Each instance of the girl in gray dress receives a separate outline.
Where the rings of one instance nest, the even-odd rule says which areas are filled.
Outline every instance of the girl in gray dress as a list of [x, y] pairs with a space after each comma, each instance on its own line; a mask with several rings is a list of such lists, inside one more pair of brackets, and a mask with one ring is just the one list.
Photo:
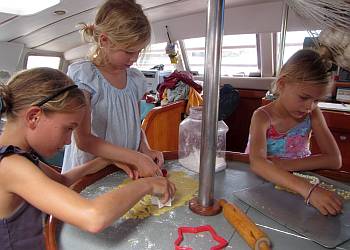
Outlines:
[[137, 59], [140, 52], [150, 41], [150, 24], [140, 5], [136, 4], [134, 0], [108, 0], [102, 5], [97, 14], [93, 25], [85, 25], [82, 31], [85, 38], [89, 41], [94, 43], [94, 49], [89, 59], [72, 64], [68, 70], [68, 74], [79, 87], [84, 91], [89, 109], [83, 119], [83, 123], [76, 130], [71, 144], [65, 150], [63, 165], [63, 173], [75, 166], [83, 163], [97, 156], [110, 159], [123, 169], [133, 178], [161, 174], [160, 169], [164, 162], [162, 152], [151, 150], [144, 133], [141, 128], [139, 104], [146, 90], [146, 81], [142, 73], [134, 68], [130, 68]]

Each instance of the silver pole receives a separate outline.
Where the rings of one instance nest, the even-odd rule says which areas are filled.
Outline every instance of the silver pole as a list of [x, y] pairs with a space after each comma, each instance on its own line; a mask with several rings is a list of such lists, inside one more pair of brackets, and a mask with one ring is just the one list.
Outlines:
[[183, 40], [179, 40], [178, 43], [181, 53], [181, 56], [183, 61], [184, 67], [186, 71], [190, 71], [189, 63], [188, 62], [188, 58], [186, 52], [185, 46]]
[[284, 53], [285, 45], [286, 34], [288, 19], [289, 6], [288, 6], [287, 2], [284, 2], [282, 13], [282, 20], [280, 36], [279, 55], [278, 66], [276, 71], [278, 75], [280, 71], [283, 64]]
[[213, 205], [213, 201], [214, 179], [217, 143], [218, 111], [219, 89], [220, 71], [222, 39], [224, 22], [224, 12], [225, 0], [208, 0], [207, 25], [206, 52], [204, 78], [204, 105], [202, 117], [202, 122], [200, 164], [199, 202], [201, 206], [206, 207]]

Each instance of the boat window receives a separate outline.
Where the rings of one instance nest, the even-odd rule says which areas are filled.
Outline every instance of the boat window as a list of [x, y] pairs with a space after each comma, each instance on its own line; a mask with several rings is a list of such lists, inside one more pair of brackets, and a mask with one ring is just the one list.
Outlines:
[[135, 66], [139, 69], [142, 70], [147, 70], [152, 68], [157, 65], [163, 64], [164, 66], [164, 70], [167, 70], [172, 71], [175, 69], [175, 65], [171, 64], [170, 60], [168, 56], [165, 51], [165, 50], [167, 43], [165, 42], [163, 43], [155, 43], [150, 45], [140, 53], [138, 60]]
[[[286, 33], [285, 46], [283, 59], [283, 63], [284, 63], [297, 51], [304, 48], [303, 47], [304, 40], [306, 37], [310, 37], [317, 36], [320, 32], [320, 30], [317, 30], [309, 32], [305, 30], [306, 31], [287, 31]], [[277, 35], [277, 54], [280, 42], [280, 32], [278, 32]]]
[[28, 69], [38, 67], [48, 67], [56, 69], [59, 69], [60, 67], [61, 61], [61, 57], [55, 56], [43, 56], [33, 55], [29, 55], [27, 58], [26, 69]]
[[[259, 72], [257, 53], [257, 43], [256, 34], [243, 34], [239, 35], [224, 35], [223, 38], [222, 48], [221, 71], [221, 76], [249, 76], [253, 72]], [[205, 37], [198, 38], [186, 39], [184, 40], [188, 61], [191, 71], [198, 71], [199, 74], [204, 75], [205, 47]]]

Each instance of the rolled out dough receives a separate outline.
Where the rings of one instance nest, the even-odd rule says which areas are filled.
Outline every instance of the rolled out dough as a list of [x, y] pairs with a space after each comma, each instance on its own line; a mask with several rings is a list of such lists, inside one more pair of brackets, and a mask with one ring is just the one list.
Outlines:
[[[171, 207], [167, 207], [159, 208], [151, 203], [151, 195], [147, 195], [141, 200], [122, 217], [125, 219], [143, 219], [150, 216], [158, 216], [171, 210], [177, 207], [183, 206], [189, 200], [197, 193], [198, 189], [198, 181], [189, 176], [183, 171], [170, 171], [168, 174], [168, 179], [176, 185], [176, 193]], [[125, 185], [132, 180], [127, 179], [117, 187], [119, 188]]]

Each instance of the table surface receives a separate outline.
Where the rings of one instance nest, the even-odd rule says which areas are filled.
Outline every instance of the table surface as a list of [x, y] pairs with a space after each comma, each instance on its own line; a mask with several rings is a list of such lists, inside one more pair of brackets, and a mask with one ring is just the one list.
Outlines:
[[[195, 227], [203, 225], [211, 225], [216, 231], [221, 236], [227, 240], [230, 244], [224, 249], [235, 249], [246, 250], [250, 249], [246, 243], [234, 229], [225, 219], [222, 213], [214, 216], [201, 216], [193, 213], [188, 207], [188, 205], [184, 205], [159, 216], [152, 216], [145, 219], [132, 219], [126, 220], [120, 219], [107, 228], [103, 232], [96, 234], [92, 234], [82, 231], [75, 227], [68, 224], [62, 224], [57, 229], [57, 233], [58, 249], [92, 250], [117, 249], [158, 249], [162, 250], [169, 249], [174, 249], [174, 242], [178, 235], [177, 231], [178, 227], [187, 226]], [[273, 245], [273, 249], [291, 250], [302, 249], [312, 250], [317, 249], [328, 249], [301, 235], [272, 219], [266, 216], [253, 207], [241, 201], [234, 193], [261, 185], [267, 183], [250, 172], [247, 164], [234, 161], [230, 161], [226, 170], [215, 174], [215, 180], [214, 197], [218, 199], [223, 198], [235, 204], [251, 218], [269, 237]], [[126, 176], [121, 172], [115, 172], [94, 183], [80, 193], [84, 196], [90, 198], [115, 188]], [[181, 246], [190, 246], [194, 249], [209, 249], [217, 243], [210, 239], [209, 233], [203, 233], [198, 235], [186, 234]], [[165, 167], [171, 170], [179, 170], [186, 171], [177, 161], [167, 161]], [[335, 249], [350, 249], [350, 241], [346, 241]], [[188, 174], [195, 178], [199, 178], [197, 174], [188, 171]]]

